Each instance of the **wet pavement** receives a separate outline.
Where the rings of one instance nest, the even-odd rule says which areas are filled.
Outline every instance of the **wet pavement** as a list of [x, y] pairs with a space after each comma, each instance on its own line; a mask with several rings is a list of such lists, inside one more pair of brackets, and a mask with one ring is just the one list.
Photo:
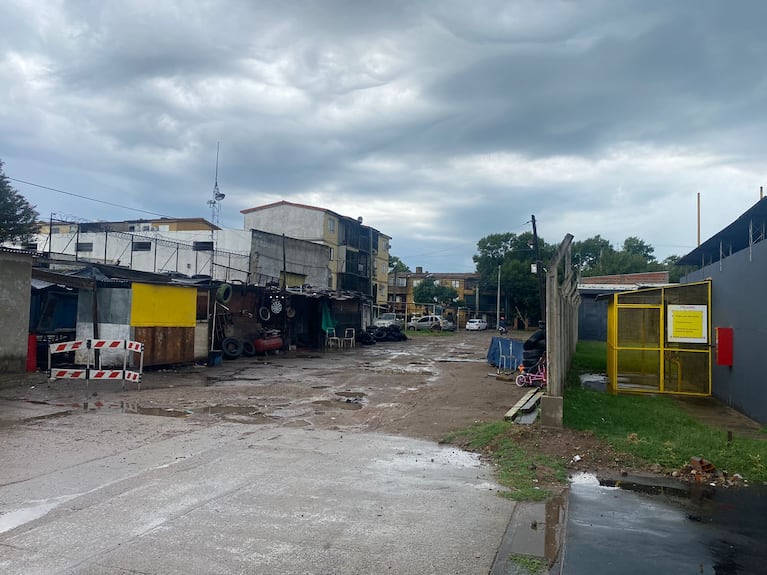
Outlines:
[[[498, 497], [491, 469], [469, 455], [428, 442], [376, 433], [382, 422], [395, 429], [407, 414], [440, 402], [441, 384], [476, 364], [468, 389], [487, 390], [492, 383], [477, 340], [440, 340], [437, 354], [426, 340], [362, 349], [353, 353], [280, 355], [256, 360], [228, 362], [217, 368], [150, 373], [141, 392], [66, 381], [54, 387], [30, 376], [21, 393], [8, 390], [0, 404], [0, 426], [5, 432], [0, 450], [0, 571], [12, 573], [101, 573], [133, 568], [145, 573], [238, 572], [258, 564], [264, 573], [459, 573], [526, 574], [525, 561], [554, 562], [562, 539], [566, 543], [551, 573], [685, 573], [744, 574], [767, 572], [765, 492], [757, 488], [721, 490], [661, 487], [652, 495], [576, 481], [566, 501], [516, 504]], [[438, 436], [444, 420], [456, 421], [466, 409], [450, 407], [446, 411], [425, 413], [419, 433]], [[729, 410], [715, 410], [716, 423], [734, 420]], [[509, 395], [505, 408], [490, 404], [487, 412], [502, 414], [516, 399]], [[141, 556], [152, 544], [172, 555]], [[126, 516], [125, 528], [108, 520], [116, 513]], [[82, 543], [67, 537], [70, 529], [80, 534]], [[185, 549], [184, 557], [172, 556], [175, 548]]]
[[[5, 476], [17, 479], [0, 485], [0, 572], [10, 575], [136, 573], [150, 574], [227, 573], [311, 574], [408, 573], [487, 574], [515, 503], [498, 497], [491, 467], [481, 463], [478, 456], [430, 442], [381, 434], [317, 431], [226, 423], [189, 430], [185, 419], [124, 414], [109, 416], [109, 428], [99, 428], [92, 413], [40, 421], [33, 430], [7, 429], [2, 454], [8, 455], [14, 443], [26, 459]], [[131, 435], [147, 434], [151, 424], [165, 437], [148, 440]], [[95, 432], [87, 435], [72, 419], [87, 418]]]
[[[584, 474], [575, 478], [569, 492], [565, 541], [559, 563], [553, 572], [571, 575], [591, 575], [597, 573], [632, 575], [643, 575], [649, 573], [672, 574], [749, 575], [767, 572], [767, 489], [760, 487], [728, 489], [694, 485], [689, 489], [687, 497], [651, 494], [600, 485], [594, 476]], [[685, 492], [686, 487], [682, 486], [673, 493]]]

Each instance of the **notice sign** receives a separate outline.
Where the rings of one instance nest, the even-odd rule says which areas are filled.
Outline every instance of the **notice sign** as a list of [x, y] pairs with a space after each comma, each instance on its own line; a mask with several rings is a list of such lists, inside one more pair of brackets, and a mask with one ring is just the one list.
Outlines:
[[704, 305], [668, 305], [667, 328], [667, 341], [681, 343], [708, 343], [708, 308]]

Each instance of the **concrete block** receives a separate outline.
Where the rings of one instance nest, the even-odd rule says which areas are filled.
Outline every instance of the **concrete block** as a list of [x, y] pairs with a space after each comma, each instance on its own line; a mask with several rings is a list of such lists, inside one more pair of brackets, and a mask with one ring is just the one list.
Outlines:
[[546, 427], [555, 427], [560, 428], [562, 427], [563, 413], [563, 398], [555, 396], [543, 395], [540, 403], [541, 411], [541, 424]]

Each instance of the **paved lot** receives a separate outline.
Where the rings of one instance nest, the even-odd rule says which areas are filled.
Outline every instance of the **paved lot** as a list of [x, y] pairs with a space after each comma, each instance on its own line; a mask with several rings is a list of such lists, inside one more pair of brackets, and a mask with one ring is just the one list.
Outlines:
[[[0, 573], [25, 573], [489, 573], [515, 504], [498, 496], [491, 469], [472, 455], [429, 440], [485, 411], [496, 420], [520, 392], [486, 375], [492, 370], [484, 363], [484, 334], [458, 334], [386, 349], [382, 346], [349, 352], [233, 362], [219, 369], [161, 373], [140, 392], [89, 388], [39, 385], [2, 393], [7, 400], [16, 394], [38, 401], [47, 400], [69, 414], [2, 425], [0, 492]], [[147, 415], [169, 410], [178, 418]], [[461, 396], [488, 396], [472, 404]], [[79, 407], [87, 397], [90, 410]]]

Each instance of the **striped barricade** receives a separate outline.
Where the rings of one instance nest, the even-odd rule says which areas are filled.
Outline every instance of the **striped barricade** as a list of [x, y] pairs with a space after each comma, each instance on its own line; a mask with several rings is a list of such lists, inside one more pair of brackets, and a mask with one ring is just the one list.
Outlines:
[[75, 341], [71, 341], [56, 343], [49, 346], [49, 354], [57, 353], [61, 353], [79, 350], [87, 347], [87, 340], [79, 340]]
[[[125, 381], [137, 382], [139, 391], [143, 369], [143, 361], [144, 343], [128, 340], [92, 339], [62, 342], [49, 346], [48, 369], [50, 379], [86, 379], [86, 384], [91, 380], [101, 381], [110, 380], [121, 380], [124, 389]], [[88, 348], [89, 352], [85, 367], [75, 368], [60, 368], [52, 369], [52, 354], [75, 351]], [[99, 366], [95, 366], [95, 354], [96, 350], [123, 350], [123, 369], [105, 369], [100, 366], [101, 359], [99, 355]], [[131, 352], [140, 354], [138, 371], [128, 369], [128, 356]]]
[[54, 369], [50, 374], [51, 379], [87, 379], [88, 369], [81, 369]]

